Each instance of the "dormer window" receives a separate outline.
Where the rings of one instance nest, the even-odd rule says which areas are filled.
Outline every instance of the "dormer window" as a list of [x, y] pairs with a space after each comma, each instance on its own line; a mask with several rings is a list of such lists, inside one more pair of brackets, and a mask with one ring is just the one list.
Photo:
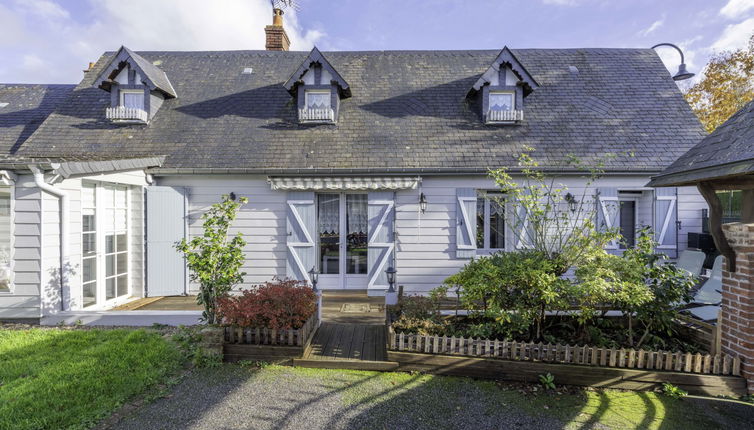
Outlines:
[[468, 97], [477, 99], [481, 108], [481, 117], [486, 124], [516, 124], [524, 120], [524, 98], [537, 88], [538, 84], [508, 48], [505, 46], [493, 63], [477, 81], [469, 92]]
[[291, 95], [296, 98], [297, 113], [299, 123], [316, 124], [337, 123], [341, 99], [350, 97], [350, 87], [315, 46], [304, 61], [284, 85]]
[[152, 119], [164, 100], [177, 97], [175, 91], [165, 73], [154, 64], [125, 47], [121, 48], [95, 81], [93, 85], [111, 93], [110, 107], [105, 108], [105, 117], [113, 122], [129, 124], [146, 124]]
[[331, 93], [329, 89], [315, 90], [304, 90], [305, 97], [304, 106], [299, 113], [299, 119], [303, 122], [334, 122], [334, 109], [332, 108], [331, 97]]

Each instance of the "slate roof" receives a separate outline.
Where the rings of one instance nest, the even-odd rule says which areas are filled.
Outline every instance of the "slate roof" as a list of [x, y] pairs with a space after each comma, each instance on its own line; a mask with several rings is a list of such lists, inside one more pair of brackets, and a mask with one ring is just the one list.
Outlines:
[[748, 174], [754, 174], [754, 99], [740, 110], [677, 160], [650, 182], [649, 186], [664, 186], [693, 184], [701, 181]]
[[76, 85], [47, 85], [25, 84], [0, 84], [0, 156], [10, 159], [20, 159], [16, 157], [11, 157], [42, 123], [47, 116], [54, 110], [56, 106], [67, 98], [74, 89]]
[[[322, 53], [349, 84], [353, 97], [341, 101], [338, 125], [298, 125], [295, 101], [282, 85], [309, 53], [303, 52], [271, 51], [181, 52], [139, 52], [140, 56], [156, 64], [166, 73], [180, 97], [166, 100], [149, 125], [119, 126], [106, 121], [103, 114], [110, 101], [109, 94], [91, 84], [115, 53], [105, 53], [65, 103], [53, 113], [22, 148], [22, 153], [49, 157], [83, 153], [128, 156], [167, 155], [163, 169], [188, 169], [195, 172], [358, 172], [484, 171], [488, 168], [516, 165], [515, 157], [528, 146], [536, 149], [534, 155], [545, 167], [557, 168], [570, 153], [588, 161], [602, 160], [603, 153], [619, 153], [606, 167], [615, 171], [659, 172], [703, 137], [703, 131], [660, 59], [651, 49], [522, 49], [511, 50], [541, 86], [525, 99], [525, 122], [516, 126], [489, 126], [481, 123], [476, 104], [465, 96], [500, 52], [495, 50], [335, 52]], [[253, 67], [253, 74], [241, 74], [246, 67]], [[569, 65], [578, 68], [578, 73], [569, 72]]]

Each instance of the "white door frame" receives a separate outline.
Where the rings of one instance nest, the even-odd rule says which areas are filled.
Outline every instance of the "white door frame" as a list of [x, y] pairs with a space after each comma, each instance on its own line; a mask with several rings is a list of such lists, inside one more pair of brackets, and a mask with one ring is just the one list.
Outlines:
[[338, 244], [339, 258], [338, 266], [339, 270], [338, 274], [320, 274], [318, 281], [318, 288], [325, 290], [330, 289], [367, 289], [368, 277], [368, 272], [363, 274], [347, 274], [347, 247], [346, 194], [368, 194], [364, 192], [323, 192], [315, 194], [316, 214], [316, 251], [317, 265], [321, 270], [320, 237], [318, 229], [319, 223], [319, 208], [318, 199], [321, 194], [335, 194], [339, 195], [339, 237], [340, 239]]

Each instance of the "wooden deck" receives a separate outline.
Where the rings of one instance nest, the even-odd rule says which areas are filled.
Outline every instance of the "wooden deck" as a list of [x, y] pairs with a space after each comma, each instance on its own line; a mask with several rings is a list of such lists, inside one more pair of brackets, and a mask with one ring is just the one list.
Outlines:
[[330, 290], [322, 292], [322, 318], [323, 322], [329, 322], [355, 324], [370, 324], [385, 325], [385, 315], [384, 297], [368, 297], [366, 290]]
[[126, 303], [113, 309], [117, 311], [134, 310], [144, 311], [179, 310], [198, 311], [203, 310], [201, 306], [197, 305], [195, 296], [166, 296], [162, 297], [150, 297], [137, 299]]
[[386, 330], [384, 325], [350, 324], [327, 322], [323, 322], [316, 334], [307, 353], [304, 358], [315, 360], [353, 360], [382, 361], [386, 360]]

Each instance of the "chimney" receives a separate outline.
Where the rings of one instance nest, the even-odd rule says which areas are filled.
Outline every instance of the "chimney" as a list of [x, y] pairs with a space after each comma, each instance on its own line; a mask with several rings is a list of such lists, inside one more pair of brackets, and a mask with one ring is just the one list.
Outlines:
[[273, 8], [273, 24], [265, 27], [266, 39], [266, 50], [277, 51], [289, 51], [290, 41], [283, 27], [283, 11], [278, 8]]

